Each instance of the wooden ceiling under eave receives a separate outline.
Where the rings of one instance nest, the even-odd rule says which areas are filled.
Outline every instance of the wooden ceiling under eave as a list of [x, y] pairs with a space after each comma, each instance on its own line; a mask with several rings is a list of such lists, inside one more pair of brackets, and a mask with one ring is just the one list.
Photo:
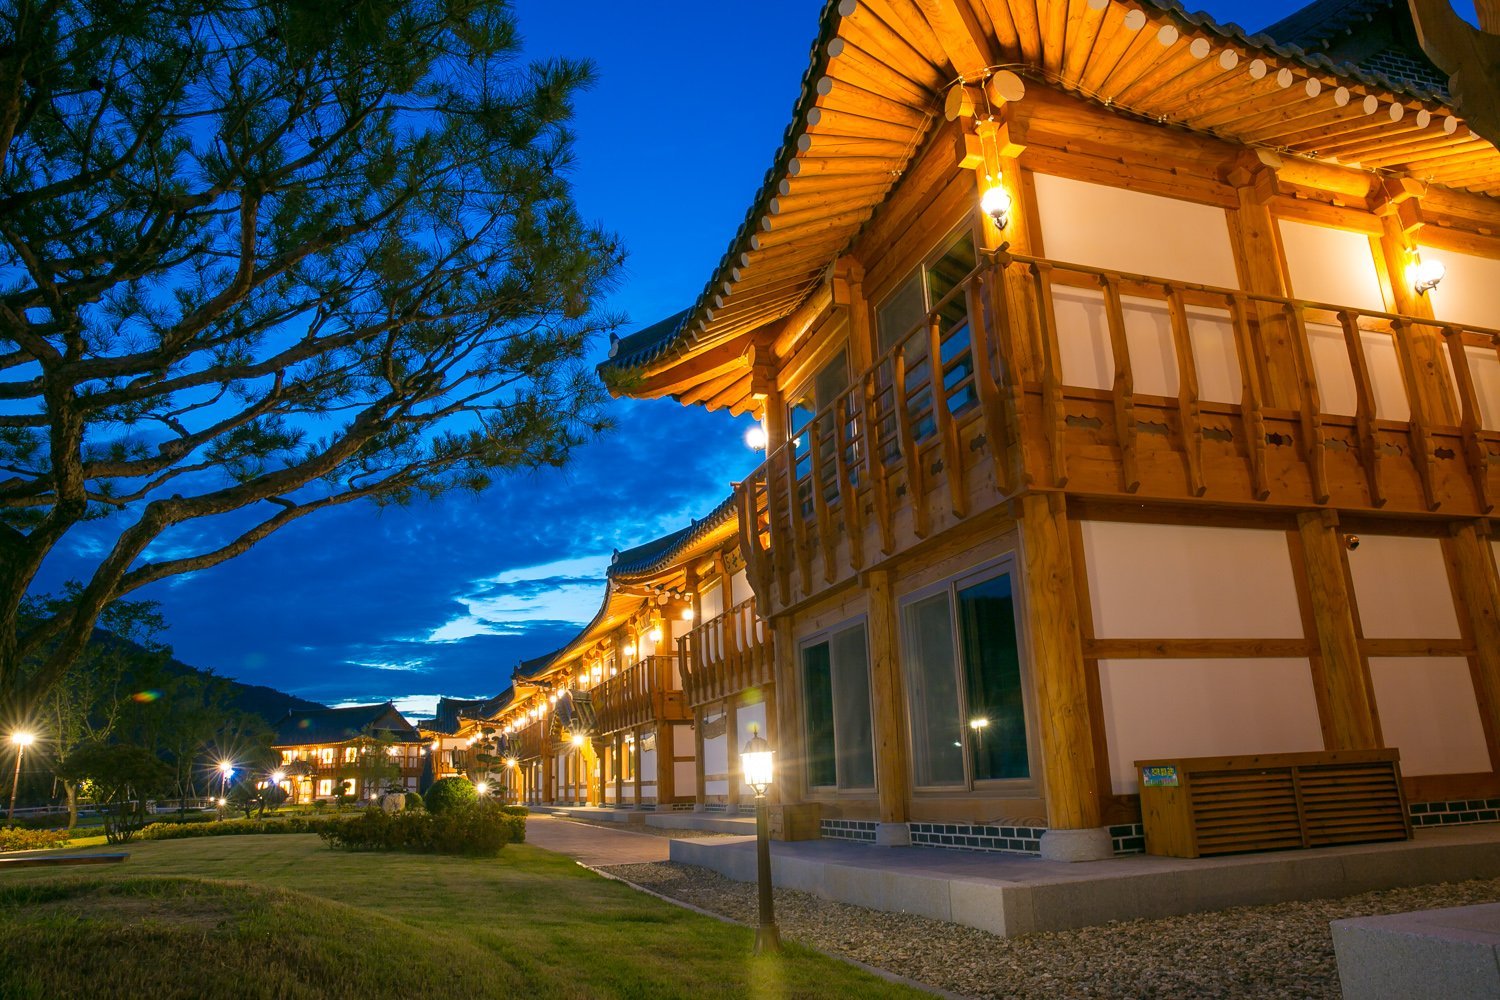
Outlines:
[[809, 296], [825, 285], [830, 266], [849, 246], [898, 181], [941, 117], [944, 93], [961, 78], [973, 82], [997, 67], [1135, 115], [1251, 146], [1419, 179], [1429, 184], [1500, 197], [1500, 154], [1491, 142], [1473, 133], [1433, 94], [1397, 89], [1384, 79], [1340, 70], [1320, 58], [1145, 0], [831, 0], [822, 14], [822, 30], [783, 146], [763, 188], [713, 277], [669, 346], [641, 368], [627, 393], [753, 413], [761, 402], [751, 394], [751, 364], [791, 341], [786, 327], [810, 321]]

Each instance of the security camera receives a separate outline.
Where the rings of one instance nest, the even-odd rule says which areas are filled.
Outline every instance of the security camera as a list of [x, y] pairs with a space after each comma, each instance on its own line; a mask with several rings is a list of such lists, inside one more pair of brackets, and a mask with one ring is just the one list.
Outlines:
[[1345, 543], [1348, 550], [1353, 551], [1357, 549], [1360, 544], [1360, 538], [1356, 535], [1351, 534], [1345, 536]]

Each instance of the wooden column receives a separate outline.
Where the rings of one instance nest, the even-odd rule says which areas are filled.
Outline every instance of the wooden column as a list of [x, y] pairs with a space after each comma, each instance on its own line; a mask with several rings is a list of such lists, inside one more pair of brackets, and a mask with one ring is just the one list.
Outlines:
[[[1288, 292], [1283, 264], [1284, 254], [1275, 217], [1269, 207], [1269, 199], [1274, 190], [1274, 171], [1265, 165], [1254, 170], [1244, 169], [1231, 177], [1237, 182], [1238, 207], [1231, 215], [1231, 233], [1242, 285], [1248, 291], [1284, 297]], [[1300, 370], [1296, 360], [1302, 348], [1292, 340], [1295, 334], [1283, 311], [1264, 303], [1256, 303], [1252, 309], [1258, 343], [1253, 345], [1261, 368], [1260, 381], [1266, 406], [1294, 409], [1300, 407], [1303, 394]]]
[[771, 717], [775, 716], [774, 735], [768, 732], [767, 737], [776, 752], [777, 775], [772, 794], [781, 803], [800, 802], [805, 784], [805, 751], [802, 740], [798, 654], [791, 622], [784, 619], [775, 624], [774, 666], [775, 692], [774, 702], [767, 706], [768, 730], [772, 730]]
[[658, 721], [656, 728], [657, 756], [657, 798], [658, 808], [668, 805], [675, 796], [675, 760], [676, 754], [675, 741], [676, 735], [674, 726], [670, 722]]
[[1095, 728], [1102, 724], [1091, 715], [1088, 677], [1083, 659], [1077, 589], [1087, 581], [1075, 579], [1065, 499], [1061, 494], [1028, 493], [1019, 500], [1024, 569], [1023, 585], [1031, 660], [1043, 754], [1042, 765], [1049, 827], [1053, 830], [1087, 830], [1102, 826], [1098, 763], [1095, 758]]
[[1360, 651], [1353, 612], [1354, 598], [1345, 563], [1345, 542], [1335, 511], [1310, 511], [1298, 515], [1298, 527], [1303, 553], [1308, 594], [1322, 657], [1313, 672], [1323, 719], [1324, 738], [1327, 750], [1377, 748], [1379, 741], [1365, 662]]
[[693, 726], [695, 750], [695, 811], [703, 811], [706, 807], [705, 759], [703, 734], [704, 718], [704, 712], [701, 706], [693, 709]]
[[880, 823], [906, 823], [910, 817], [910, 768], [906, 718], [906, 701], [898, 642], [897, 611], [890, 570], [873, 570], [864, 575], [864, 583], [868, 598], [868, 616], [870, 680], [873, 706], [873, 735], [875, 754], [878, 814]]
[[739, 733], [737, 695], [733, 695], [724, 700], [728, 776], [726, 804], [728, 812], [734, 813], [738, 811], [740, 799]]
[[[1459, 413], [1441, 335], [1434, 326], [1407, 326], [1404, 333], [1409, 349], [1412, 383], [1408, 392], [1414, 419], [1424, 420], [1427, 424], [1453, 425], [1459, 423]], [[1395, 311], [1411, 316], [1429, 318], [1433, 316], [1431, 299], [1414, 291], [1408, 272], [1417, 246], [1415, 236], [1421, 225], [1412, 222], [1413, 214], [1400, 207], [1414, 198], [1388, 201], [1382, 217], [1384, 232], [1379, 242], [1391, 288]]]
[[633, 806], [639, 808], [642, 802], [642, 788], [641, 767], [642, 755], [640, 734], [638, 729], [633, 729], [631, 733], [635, 739], [629, 744], [632, 762]]
[[1464, 521], [1450, 526], [1450, 547], [1465, 607], [1470, 621], [1476, 652], [1473, 660], [1475, 687], [1481, 717], [1493, 762], [1500, 751], [1500, 581], [1490, 537], [1489, 523], [1485, 521]]

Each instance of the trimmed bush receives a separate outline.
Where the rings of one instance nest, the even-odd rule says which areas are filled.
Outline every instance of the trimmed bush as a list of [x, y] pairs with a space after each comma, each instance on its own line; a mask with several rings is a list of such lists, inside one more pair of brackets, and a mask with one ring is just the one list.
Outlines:
[[503, 805], [498, 807], [507, 815], [524, 817], [529, 816], [529, 808], [517, 805]]
[[448, 777], [435, 782], [425, 795], [424, 804], [429, 812], [439, 814], [459, 805], [467, 805], [477, 803], [478, 795], [473, 784], [464, 777]]
[[282, 818], [258, 819], [235, 819], [192, 824], [156, 823], [145, 827], [139, 835], [145, 840], [166, 840], [228, 835], [320, 833], [327, 828], [350, 822], [350, 817], [289, 816]]
[[71, 835], [65, 830], [37, 830], [18, 827], [0, 827], [0, 851], [38, 850], [60, 847], [67, 843]]
[[319, 830], [319, 834], [331, 847], [355, 851], [395, 851], [493, 857], [507, 844], [525, 840], [525, 817], [508, 814], [493, 803], [476, 802], [455, 805], [438, 812], [431, 811], [387, 814], [377, 809], [367, 810], [360, 816], [343, 824]]
[[422, 796], [417, 791], [405, 791], [406, 797], [404, 807], [405, 811], [422, 811], [425, 807]]

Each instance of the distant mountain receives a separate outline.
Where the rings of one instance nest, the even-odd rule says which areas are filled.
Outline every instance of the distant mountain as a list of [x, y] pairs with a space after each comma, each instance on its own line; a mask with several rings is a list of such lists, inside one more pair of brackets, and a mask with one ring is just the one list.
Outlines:
[[[285, 693], [267, 686], [247, 684], [220, 675], [213, 671], [200, 669], [173, 658], [164, 666], [167, 672], [176, 676], [212, 674], [229, 685], [232, 692], [231, 707], [261, 716], [272, 727], [289, 711], [324, 709], [325, 705]], [[138, 644], [101, 629], [96, 629], [92, 642], [138, 648]]]

